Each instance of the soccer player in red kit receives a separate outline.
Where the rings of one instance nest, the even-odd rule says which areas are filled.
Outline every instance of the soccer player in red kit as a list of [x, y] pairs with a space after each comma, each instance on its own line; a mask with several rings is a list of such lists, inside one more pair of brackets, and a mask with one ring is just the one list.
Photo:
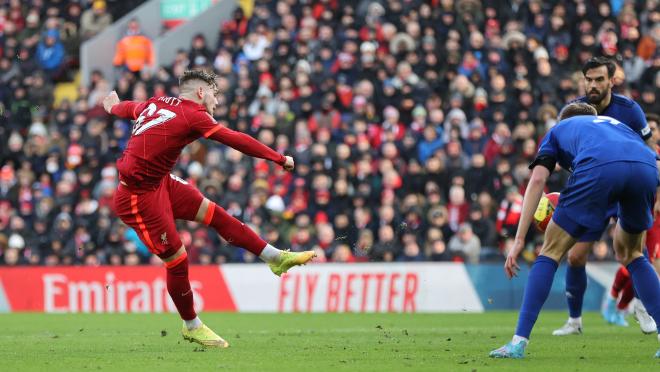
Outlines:
[[247, 155], [273, 161], [289, 171], [294, 169], [294, 158], [278, 153], [248, 135], [231, 130], [216, 122], [211, 115], [218, 103], [216, 97], [218, 91], [214, 75], [201, 71], [186, 71], [180, 79], [180, 97], [154, 97], [144, 102], [120, 101], [114, 91], [103, 100], [105, 111], [121, 118], [135, 120], [131, 137], [122, 156], [117, 162], [120, 181], [114, 197], [115, 210], [122, 221], [134, 229], [150, 251], [162, 258], [167, 272], [167, 289], [184, 323], [182, 333], [185, 339], [207, 346], [225, 348], [230, 344], [201, 322], [193, 308], [193, 293], [189, 282], [187, 254], [176, 229], [175, 218], [202, 223], [213, 228], [227, 241], [234, 245], [245, 248], [266, 262], [277, 276], [294, 266], [308, 263], [315, 255], [313, 251], [297, 253], [279, 250], [263, 240], [247, 226], [228, 214], [223, 208], [206, 198], [194, 187], [170, 173], [184, 147], [200, 137], [212, 139], [236, 149]]
[[[625, 319], [625, 312], [631, 302], [635, 300], [632, 305], [632, 312], [635, 318], [639, 323], [642, 332], [647, 334], [656, 332], [657, 328], [654, 321], [639, 300], [635, 298], [632, 280], [628, 271], [625, 266], [621, 266], [617, 272], [613, 283], [602, 315], [608, 323], [624, 326], [628, 325]], [[654, 209], [654, 221], [653, 225], [647, 232], [645, 246], [647, 250], [649, 262], [655, 267], [656, 272], [660, 274], [660, 205], [657, 200]], [[656, 151], [660, 154], [658, 146], [660, 143], [660, 116], [652, 113], [646, 115], [646, 119], [652, 134], [651, 140], [656, 146]]]

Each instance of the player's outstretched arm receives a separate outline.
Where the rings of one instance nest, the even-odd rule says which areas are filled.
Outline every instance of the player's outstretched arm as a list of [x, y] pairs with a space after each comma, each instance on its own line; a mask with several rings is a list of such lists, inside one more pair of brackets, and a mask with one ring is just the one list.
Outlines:
[[521, 216], [519, 221], [514, 244], [509, 252], [505, 265], [505, 271], [508, 278], [516, 276], [519, 269], [517, 262], [517, 258], [523, 248], [525, 243], [525, 239], [532, 221], [534, 213], [543, 194], [547, 179], [551, 172], [544, 166], [538, 165], [533, 168], [531, 177], [527, 186], [523, 200]]
[[247, 155], [272, 161], [282, 166], [286, 171], [292, 171], [295, 165], [293, 158], [289, 156], [285, 156], [275, 151], [247, 134], [232, 130], [221, 125], [217, 124], [206, 137], [217, 141], [233, 148]]
[[121, 101], [120, 100], [115, 90], [113, 90], [110, 94], [103, 99], [103, 104], [104, 108], [107, 113], [124, 119], [128, 119], [135, 120], [144, 108], [145, 102]]

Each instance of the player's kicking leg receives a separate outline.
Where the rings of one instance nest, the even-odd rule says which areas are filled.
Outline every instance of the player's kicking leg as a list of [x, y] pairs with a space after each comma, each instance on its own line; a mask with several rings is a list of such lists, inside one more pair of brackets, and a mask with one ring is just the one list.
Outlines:
[[170, 177], [167, 184], [170, 192], [172, 207], [175, 218], [198, 222], [213, 228], [218, 234], [230, 244], [246, 249], [268, 264], [272, 272], [278, 276], [288, 271], [291, 267], [306, 264], [315, 257], [314, 251], [296, 252], [282, 251], [269, 244], [262, 239], [251, 229], [243, 223], [230, 215], [221, 207], [203, 196], [196, 188], [184, 181], [175, 177]]
[[566, 295], [569, 312], [569, 317], [565, 324], [560, 328], [553, 331], [552, 334], [556, 336], [577, 335], [582, 334], [582, 320], [581, 316], [583, 300], [587, 285], [587, 281], [586, 266], [588, 255], [594, 242], [589, 242], [579, 241], [570, 249], [567, 259], [568, 263], [565, 280], [566, 284]]
[[575, 243], [576, 239], [571, 236], [552, 220], [546, 230], [544, 243], [540, 253], [530, 271], [524, 293], [522, 306], [519, 313], [517, 328], [511, 342], [489, 353], [490, 357], [497, 358], [511, 358], [516, 359], [523, 358], [526, 346], [528, 345], [531, 332], [541, 309], [549, 294], [559, 261], [566, 251]]
[[314, 251], [295, 252], [283, 251], [276, 248], [269, 244], [259, 237], [256, 233], [243, 223], [228, 214], [225, 210], [208, 199], [204, 199], [196, 215], [195, 220], [213, 228], [226, 240], [233, 245], [245, 248], [267, 263], [272, 272], [276, 275], [280, 276], [294, 266], [303, 265], [312, 260], [316, 255]]

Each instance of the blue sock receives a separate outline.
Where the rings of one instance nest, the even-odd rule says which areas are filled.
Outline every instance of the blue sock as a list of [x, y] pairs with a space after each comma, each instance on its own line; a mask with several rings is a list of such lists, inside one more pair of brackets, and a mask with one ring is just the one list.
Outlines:
[[587, 285], [587, 281], [586, 266], [580, 266], [576, 267], [568, 266], [566, 273], [566, 293], [569, 312], [571, 318], [577, 318], [581, 316], [584, 295]]
[[642, 256], [637, 258], [626, 266], [631, 275], [634, 287], [640, 299], [644, 305], [647, 311], [655, 321], [660, 334], [660, 282], [652, 266], [646, 258]]
[[519, 315], [518, 323], [515, 334], [522, 337], [529, 338], [532, 329], [538, 317], [540, 311], [550, 292], [558, 263], [547, 256], [538, 256], [530, 272], [526, 285], [521, 309]]
[[[648, 261], [649, 259], [649, 254], [647, 248], [645, 247], [642, 252], [644, 256]], [[637, 291], [633, 282], [633, 288], [634, 298], [639, 300], [640, 298], [637, 293]]]

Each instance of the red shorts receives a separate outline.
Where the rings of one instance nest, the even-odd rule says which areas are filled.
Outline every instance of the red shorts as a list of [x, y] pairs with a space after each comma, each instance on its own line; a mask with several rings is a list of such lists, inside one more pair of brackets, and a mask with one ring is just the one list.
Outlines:
[[115, 210], [119, 218], [126, 224], [135, 230], [143, 243], [148, 247], [151, 252], [163, 258], [169, 257], [176, 253], [182, 245], [175, 223], [175, 219], [194, 221], [198, 210], [204, 198], [200, 191], [183, 180], [170, 174], [170, 177], [164, 177], [157, 189], [151, 191], [133, 190], [120, 183], [114, 197]]
[[646, 247], [648, 251], [649, 255], [649, 261], [652, 262], [656, 259], [660, 259], [660, 218], [655, 218], [653, 225], [647, 232], [646, 241]]

